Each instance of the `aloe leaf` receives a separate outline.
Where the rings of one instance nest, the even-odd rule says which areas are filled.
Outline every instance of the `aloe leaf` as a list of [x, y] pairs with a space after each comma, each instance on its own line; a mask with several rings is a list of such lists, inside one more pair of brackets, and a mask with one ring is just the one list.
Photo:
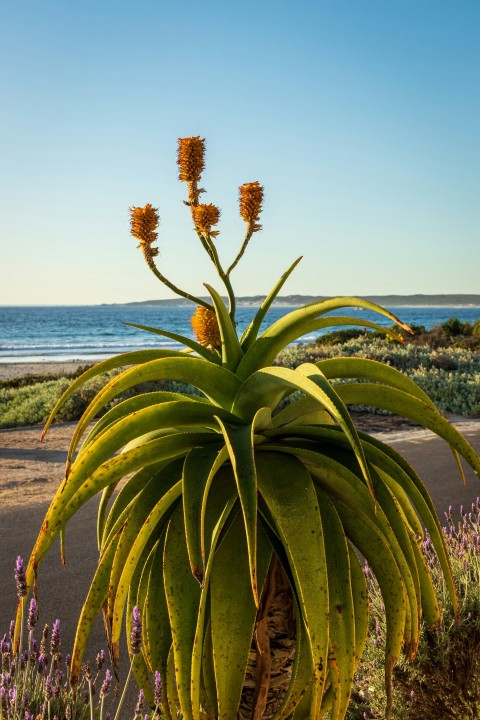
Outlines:
[[173, 401], [182, 401], [189, 400], [202, 403], [208, 403], [207, 398], [186, 395], [182, 393], [178, 393], [158, 391], [154, 391], [133, 396], [115, 405], [97, 420], [94, 426], [87, 436], [82, 445], [80, 452], [82, 452], [93, 440], [118, 421], [134, 413], [147, 407]]
[[168, 528], [165, 542], [164, 559], [164, 575], [165, 591], [172, 635], [176, 686], [183, 717], [192, 720], [192, 709], [190, 701], [190, 690], [189, 679], [191, 675], [191, 665], [200, 596], [200, 586], [191, 573], [185, 538], [184, 520], [182, 507], [180, 505], [173, 515]]
[[[150, 660], [152, 667], [160, 673], [163, 687], [167, 687], [167, 662], [169, 652], [172, 642], [163, 577], [163, 560], [165, 531], [161, 536], [154, 556], [148, 581], [147, 600], [145, 611], [145, 623], [150, 653]], [[168, 714], [168, 705], [164, 696], [162, 704], [163, 712]]]
[[348, 546], [344, 531], [337, 513], [328, 496], [321, 491], [317, 491], [325, 541], [325, 548], [328, 572], [329, 610], [330, 624], [329, 628], [331, 651], [328, 664], [335, 663], [338, 668], [338, 677], [339, 693], [337, 713], [336, 717], [343, 718], [347, 710], [353, 685], [356, 662], [355, 655], [355, 633], [354, 604], [352, 594], [350, 564]]
[[186, 346], [208, 361], [218, 364], [220, 363], [220, 358], [217, 354], [188, 337], [161, 329], [129, 322], [123, 322], [122, 324], [133, 327], [155, 334], [166, 337]]
[[396, 562], [391, 549], [383, 534], [376, 526], [371, 518], [358, 507], [354, 508], [348, 506], [336, 498], [332, 498], [347, 536], [365, 558], [371, 567], [378, 581], [384, 602], [387, 632], [386, 637], [386, 650], [385, 673], [387, 701], [386, 717], [389, 717], [392, 700], [392, 674], [394, 665], [401, 653], [407, 616], [407, 605], [402, 576]]
[[209, 552], [200, 599], [192, 658], [191, 681], [191, 697], [193, 717], [196, 720], [200, 719], [200, 702], [202, 691], [202, 676], [201, 672], [202, 660], [209, 593], [209, 585], [215, 552], [226, 523], [236, 514], [232, 512], [237, 500], [235, 483], [231, 472], [224, 475], [219, 481], [214, 483], [214, 491], [210, 494], [206, 512], [205, 531]]
[[295, 370], [284, 368], [267, 368], [258, 371], [244, 382], [238, 392], [232, 408], [234, 414], [247, 420], [259, 405], [275, 407], [280, 398], [288, 392], [299, 390], [311, 397], [337, 421], [345, 433], [351, 444], [365, 477], [367, 484], [371, 487], [368, 470], [356, 430], [349, 414], [337, 393], [320, 372], [315, 365], [306, 363]]
[[60, 530], [84, 503], [109, 484], [144, 466], [153, 465], [163, 459], [174, 459], [183, 455], [196, 445], [212, 441], [212, 434], [206, 433], [185, 433], [177, 436], [170, 436], [153, 441], [135, 449], [117, 456], [100, 467], [87, 481], [85, 485], [68, 492], [72, 488], [61, 486], [56, 495], [46, 515], [27, 568], [27, 584], [30, 588], [38, 565]]
[[177, 432], [189, 428], [200, 426], [204, 429], [218, 430], [215, 416], [220, 416], [227, 422], [241, 422], [238, 418], [220, 408], [216, 408], [210, 404], [196, 403], [189, 400], [178, 400], [157, 405], [148, 406], [127, 417], [120, 420], [110, 427], [84, 450], [77, 457], [71, 468], [70, 477], [80, 468], [82, 474], [85, 478], [103, 462], [112, 456], [123, 447], [125, 451], [135, 446], [131, 443], [138, 438], [142, 444], [151, 432], [162, 433], [166, 430], [177, 428]]
[[202, 584], [204, 575], [201, 532], [202, 522], [202, 507], [204, 494], [211, 472], [214, 461], [218, 455], [218, 450], [214, 448], [194, 448], [188, 454], [185, 459], [182, 478], [183, 487], [182, 491], [183, 501], [186, 540], [191, 570], [196, 579]]
[[369, 608], [368, 589], [364, 569], [359, 559], [355, 550], [349, 542], [348, 544], [350, 566], [352, 593], [354, 604], [355, 626], [355, 658], [357, 665], [361, 660], [367, 639], [369, 627]]
[[[105, 519], [100, 540], [100, 551], [108, 544], [112, 535], [120, 530], [127, 518], [130, 505], [135, 498], [155, 474], [165, 467], [171, 461], [166, 461], [145, 467], [138, 471], [130, 478], [125, 483], [118, 493], [113, 502], [109, 512]], [[120, 481], [107, 486], [102, 494], [111, 487], [117, 487]]]
[[80, 419], [74, 432], [67, 457], [71, 460], [80, 439], [90, 422], [105, 405], [123, 391], [143, 382], [155, 380], [174, 380], [190, 384], [198, 388], [208, 396], [213, 404], [222, 407], [230, 407], [241, 382], [228, 370], [208, 362], [200, 358], [186, 357], [182, 355], [171, 358], [169, 357], [151, 361], [125, 371], [110, 381], [97, 395], [85, 411]]
[[202, 665], [202, 673], [204, 689], [208, 700], [208, 704], [212, 711], [212, 717], [218, 718], [218, 702], [216, 689], [215, 674], [213, 659], [211, 624], [211, 613], [209, 612], [209, 618], [207, 623], [203, 642]]
[[206, 533], [205, 529], [206, 525], [206, 509], [210, 490], [213, 480], [223, 465], [227, 463], [229, 459], [229, 453], [227, 448], [224, 444], [220, 449], [213, 463], [205, 485], [202, 501], [201, 509], [200, 532], [202, 567], [205, 567], [206, 562], [208, 562], [208, 547], [206, 547]]
[[70, 682], [72, 686], [75, 686], [78, 680], [83, 657], [88, 640], [96, 618], [105, 600], [107, 595], [110, 572], [119, 539], [119, 535], [115, 535], [103, 554], [99, 559], [97, 567], [85, 601], [83, 605], [77, 625], [70, 669]]
[[[343, 307], [360, 307], [374, 311], [387, 317], [395, 323], [408, 330], [410, 329], [394, 315], [380, 306], [360, 298], [347, 297], [326, 300], [308, 305], [291, 312], [274, 323], [261, 334], [248, 350], [237, 369], [237, 376], [244, 379], [261, 367], [271, 364], [281, 350], [306, 332], [312, 331], [316, 328], [331, 326], [331, 318], [321, 319], [321, 317], [327, 313]], [[366, 321], [350, 318], [347, 324], [363, 325]], [[335, 325], [343, 324], [340, 318], [334, 318]]]
[[[346, 357], [341, 357], [318, 361], [315, 365], [328, 379], [349, 378], [365, 378], [406, 392], [416, 397], [431, 407], [436, 410], [435, 406], [426, 393], [412, 380], [394, 368], [370, 359]], [[275, 415], [272, 423], [276, 426], [291, 424], [315, 424], [326, 421], [314, 416], [316, 405], [312, 398], [304, 397], [291, 404]]]
[[215, 309], [220, 331], [222, 346], [222, 364], [230, 370], [235, 371], [243, 355], [238, 336], [228, 311], [220, 295], [209, 284], [204, 284], [211, 296]]
[[[373, 510], [371, 498], [366, 487], [358, 475], [342, 463], [328, 456], [306, 449], [290, 447], [279, 447], [277, 452], [297, 456], [305, 464], [316, 485], [325, 490], [332, 500], [337, 499], [353, 510], [357, 509], [367, 516], [373, 516], [372, 521], [385, 538], [401, 574], [404, 590], [412, 608], [411, 616], [417, 628], [419, 602], [417, 598], [418, 582], [411, 574], [417, 572], [416, 564], [411, 552], [410, 540], [388, 490], [375, 483], [375, 489], [379, 489], [381, 502]], [[265, 445], [261, 446], [262, 453], [274, 450], [274, 446]]]
[[108, 505], [117, 487], [118, 483], [112, 483], [103, 490], [97, 514], [97, 542], [99, 553], [102, 549], [102, 540], [106, 522], [108, 509]]
[[379, 384], [367, 383], [342, 383], [335, 387], [339, 395], [345, 404], [362, 404], [384, 409], [396, 414], [410, 418], [441, 437], [467, 461], [477, 475], [480, 475], [480, 458], [472, 447], [460, 433], [437, 410], [409, 394], [398, 389]]
[[328, 379], [339, 378], [363, 378], [401, 390], [414, 396], [436, 409], [434, 404], [426, 393], [412, 380], [404, 374], [393, 367], [374, 360], [354, 357], [339, 357], [320, 361], [315, 364], [324, 374]]
[[[257, 611], [252, 595], [244, 590], [249, 582], [250, 570], [242, 517], [239, 512], [215, 553], [210, 579], [210, 609], [214, 665], [219, 718], [235, 718], [240, 700], [255, 623]], [[261, 593], [271, 558], [271, 545], [259, 526], [258, 539], [258, 586]]]
[[243, 334], [240, 341], [242, 349], [245, 353], [255, 340], [257, 336], [263, 321], [272, 304], [288, 278], [298, 264], [302, 260], [302, 256], [293, 261], [294, 262], [280, 278], [274, 287], [266, 297], [249, 325]]
[[439, 560], [455, 613], [458, 609], [458, 601], [448, 554], [444, 541], [441, 526], [429, 493], [419, 477], [405, 459], [391, 447], [372, 437], [365, 435], [365, 449], [368, 454], [372, 453], [372, 460], [380, 467], [384, 466], [385, 458], [396, 465], [402, 472], [395, 475], [395, 478], [411, 498], [430, 536]]
[[83, 385], [89, 380], [110, 370], [132, 365], [142, 364], [157, 359], [175, 357], [184, 357], [182, 352], [171, 350], [156, 350], [143, 350], [124, 353], [100, 362], [87, 370], [83, 374], [76, 378], [55, 405], [44, 427], [41, 440], [43, 440], [50, 426], [59, 410], [72, 395]]
[[[137, 537], [141, 531], [151, 510], [172, 488], [181, 479], [182, 461], [177, 461], [167, 466], [164, 470], [154, 474], [149, 481], [130, 504], [127, 518], [124, 524], [110, 574], [107, 612], [112, 615], [117, 590], [127, 558]], [[166, 513], [161, 522], [157, 522], [157, 526], [165, 525], [168, 519], [168, 513]]]
[[113, 611], [112, 634], [112, 644], [118, 643], [121, 631], [121, 622], [129, 588], [136, 568], [145, 550], [158, 528], [166, 513], [170, 511], [173, 505], [179, 497], [181, 492], [181, 480], [158, 501], [152, 509], [135, 540], [127, 558], [118, 586]]
[[144, 563], [139, 564], [132, 580], [132, 584], [128, 593], [125, 628], [129, 653], [132, 665], [132, 672], [138, 687], [142, 689], [144, 693], [146, 704], [151, 706], [153, 703], [153, 693], [149, 673], [149, 669], [145, 657], [146, 649], [143, 628], [142, 626], [142, 647], [141, 652], [135, 655], [131, 655], [131, 647], [130, 640], [132, 629], [132, 619], [134, 607], [137, 606], [143, 619], [143, 615], [146, 592], [146, 582], [150, 568], [151, 567], [153, 547], [150, 551]]
[[238, 490], [243, 517], [247, 542], [250, 573], [250, 579], [254, 600], [257, 607], [259, 601], [257, 581], [256, 555], [257, 535], [257, 484], [254, 455], [253, 434], [253, 425], [237, 426], [225, 424], [219, 417], [218, 422], [222, 430], [232, 466]]
[[295, 458], [273, 452], [258, 452], [256, 459], [259, 491], [265, 501], [274, 520], [279, 536], [287, 554], [307, 631], [314, 671], [314, 696], [312, 708], [312, 717], [317, 717], [320, 706], [327, 673], [327, 659], [329, 642], [328, 627], [328, 590], [327, 569], [322, 524], [314, 484], [303, 464]]
[[167, 701], [169, 709], [169, 713], [172, 718], [178, 718], [179, 699], [175, 679], [175, 665], [173, 649], [173, 643], [169, 653], [167, 664], [167, 682], [166, 687]]

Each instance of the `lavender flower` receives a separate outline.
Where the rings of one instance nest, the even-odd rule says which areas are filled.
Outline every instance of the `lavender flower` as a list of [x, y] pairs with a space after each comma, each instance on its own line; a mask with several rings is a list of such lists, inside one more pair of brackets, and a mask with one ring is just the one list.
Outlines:
[[47, 702], [51, 700], [53, 696], [53, 694], [52, 679], [50, 675], [47, 675], [45, 683], [45, 698]]
[[23, 560], [19, 555], [16, 560], [15, 573], [15, 580], [17, 589], [17, 593], [19, 598], [25, 597], [27, 593], [26, 577], [24, 565]]
[[98, 670], [101, 670], [105, 662], [106, 657], [105, 655], [105, 651], [102, 649], [97, 653], [96, 658], [96, 665]]
[[141, 653], [142, 639], [142, 625], [141, 618], [139, 610], [136, 605], [133, 610], [132, 621], [132, 627], [130, 635], [130, 647], [131, 653], [135, 655]]
[[143, 689], [140, 689], [139, 693], [138, 698], [137, 704], [135, 708], [135, 712], [136, 714], [140, 714], [143, 712], [145, 704], [145, 698]]
[[44, 653], [40, 653], [39, 657], [38, 658], [38, 671], [41, 675], [42, 674], [46, 671], [47, 661], [47, 657]]
[[101, 686], [100, 693], [100, 697], [102, 698], [106, 696], [109, 692], [110, 691], [113, 678], [111, 673], [109, 669], [107, 669], [105, 674], [105, 678]]
[[2, 654], [5, 653], [9, 653], [10, 651], [10, 643], [9, 643], [7, 634], [4, 634], [3, 638], [0, 642], [0, 651]]
[[15, 630], [15, 621], [13, 620], [10, 621], [9, 632], [10, 638], [13, 639]]
[[50, 651], [52, 655], [56, 655], [58, 653], [60, 646], [60, 619], [56, 619], [53, 625], [51, 638], [50, 645]]
[[68, 653], [66, 653], [65, 658], [65, 662], [68, 668], [69, 666], [70, 668], [71, 660], [71, 655]]
[[159, 672], [155, 670], [154, 679], [154, 702], [157, 707], [162, 703], [163, 696], [163, 692], [161, 676]]
[[48, 640], [49, 628], [48, 624], [45, 624], [42, 634], [42, 638], [40, 644], [40, 653], [46, 655], [47, 641]]
[[25, 713], [25, 720], [35, 720], [35, 716], [26, 710]]
[[33, 597], [30, 602], [27, 620], [27, 625], [30, 632], [33, 630], [37, 623], [38, 617], [38, 608], [36, 602]]

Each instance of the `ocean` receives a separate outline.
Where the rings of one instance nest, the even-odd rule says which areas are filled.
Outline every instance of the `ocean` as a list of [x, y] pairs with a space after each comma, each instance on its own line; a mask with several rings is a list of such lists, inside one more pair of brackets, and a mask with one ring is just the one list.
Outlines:
[[[143, 348], [177, 348], [181, 346], [168, 339], [126, 326], [122, 323], [129, 322], [162, 328], [168, 331], [193, 337], [190, 321], [192, 307], [177, 307], [105, 305], [101, 306], [0, 306], [0, 363], [82, 360], [98, 360], [120, 353]], [[480, 307], [416, 307], [387, 308], [408, 324], [423, 325], [428, 329], [453, 317], [465, 321], [474, 322], [480, 318]], [[387, 318], [356, 308], [335, 313], [373, 320], [382, 325], [391, 325]], [[253, 307], [239, 307], [237, 311], [238, 330], [240, 334], [251, 320], [257, 309]], [[275, 307], [269, 311], [264, 327], [281, 317], [293, 308]], [[302, 337], [299, 342], [314, 341], [322, 332], [315, 332]]]

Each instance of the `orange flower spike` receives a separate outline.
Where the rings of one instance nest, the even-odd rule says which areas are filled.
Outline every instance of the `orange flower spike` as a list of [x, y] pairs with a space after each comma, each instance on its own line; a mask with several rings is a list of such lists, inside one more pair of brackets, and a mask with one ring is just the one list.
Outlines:
[[208, 309], [202, 306], [198, 306], [191, 318], [191, 324], [198, 342], [205, 347], [216, 349], [221, 348], [221, 337], [217, 319], [215, 313]]
[[240, 214], [244, 221], [250, 226], [251, 232], [256, 232], [261, 230], [261, 226], [258, 222], [262, 209], [262, 205], [264, 196], [264, 189], [257, 180], [256, 182], [242, 184], [239, 189], [239, 194]]
[[201, 204], [192, 208], [192, 213], [194, 222], [197, 232], [210, 236], [217, 236], [219, 231], [215, 230], [212, 231], [212, 226], [218, 224], [220, 216], [220, 212], [219, 208], [212, 204]]
[[178, 138], [178, 156], [177, 161], [179, 168], [179, 180], [186, 182], [198, 182], [205, 167], [205, 139], [201, 139], [198, 135], [194, 137], [184, 138]]
[[132, 236], [139, 240], [139, 245], [147, 261], [151, 261], [158, 253], [158, 248], [154, 248], [153, 243], [158, 239], [158, 230], [159, 220], [158, 209], [153, 207], [149, 202], [143, 207], [131, 207], [130, 210], [131, 220], [130, 220]]

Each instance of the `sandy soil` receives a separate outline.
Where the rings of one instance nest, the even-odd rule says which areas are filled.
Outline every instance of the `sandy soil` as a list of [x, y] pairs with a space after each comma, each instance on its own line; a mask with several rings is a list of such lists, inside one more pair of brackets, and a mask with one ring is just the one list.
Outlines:
[[60, 377], [74, 373], [80, 367], [93, 364], [91, 362], [83, 360], [84, 361], [58, 362], [20, 363], [0, 363], [0, 381], [13, 380], [21, 377], [34, 376], [51, 377], [53, 378]]

